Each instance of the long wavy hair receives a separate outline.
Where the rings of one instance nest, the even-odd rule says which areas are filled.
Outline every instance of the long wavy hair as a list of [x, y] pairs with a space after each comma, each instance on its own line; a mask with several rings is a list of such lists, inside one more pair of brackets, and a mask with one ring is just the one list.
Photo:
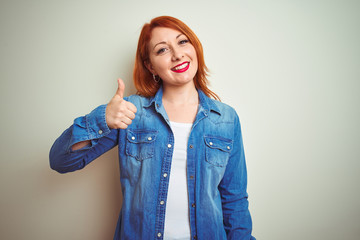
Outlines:
[[198, 38], [192, 30], [183, 22], [173, 17], [167, 16], [160, 16], [152, 19], [150, 23], [146, 23], [143, 27], [139, 39], [136, 54], [133, 76], [134, 83], [138, 94], [147, 97], [154, 96], [160, 87], [161, 82], [154, 81], [152, 74], [146, 67], [145, 62], [149, 61], [149, 43], [151, 39], [152, 30], [157, 27], [164, 27], [176, 30], [180, 32], [186, 36], [194, 47], [197, 55], [198, 63], [198, 69], [195, 75], [194, 80], [195, 87], [201, 90], [209, 97], [219, 100], [221, 99], [217, 95], [206, 86], [210, 83], [207, 78], [209, 71], [205, 64], [202, 46]]

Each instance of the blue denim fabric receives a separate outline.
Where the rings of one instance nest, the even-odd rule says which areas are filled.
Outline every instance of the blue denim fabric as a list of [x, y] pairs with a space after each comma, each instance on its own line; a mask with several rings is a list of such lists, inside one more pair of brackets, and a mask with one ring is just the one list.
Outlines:
[[[174, 142], [174, 137], [169, 124], [169, 119], [162, 104], [162, 89], [161, 87], [154, 98], [146, 98], [135, 95], [130, 96], [124, 99], [132, 102], [138, 110], [132, 124], [125, 130], [108, 129], [105, 119], [105, 111], [106, 105], [99, 106], [88, 115], [75, 119], [74, 124], [63, 133], [55, 142], [50, 151], [50, 162], [51, 168], [61, 173], [69, 172], [81, 169], [105, 152], [118, 145], [121, 182], [123, 197], [122, 207], [116, 229], [114, 239], [163, 239], [166, 203]], [[247, 176], [243, 145], [239, 119], [234, 109], [227, 105], [211, 99], [199, 90], [199, 109], [188, 140], [187, 163], [187, 176], [190, 226], [192, 238], [204, 240], [213, 239], [234, 239], [238, 240], [255, 238], [251, 236], [252, 226], [251, 216], [248, 209]], [[91, 140], [91, 145], [79, 150], [71, 151], [71, 145], [83, 140]], [[162, 206], [159, 201], [166, 201]]]

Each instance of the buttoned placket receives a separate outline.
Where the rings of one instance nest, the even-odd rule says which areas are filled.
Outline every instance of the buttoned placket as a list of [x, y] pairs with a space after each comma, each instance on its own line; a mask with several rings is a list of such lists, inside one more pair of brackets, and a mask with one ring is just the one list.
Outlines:
[[156, 219], [155, 232], [156, 236], [155, 239], [163, 239], [164, 233], [165, 216], [166, 208], [166, 204], [169, 182], [169, 178], [168, 176], [170, 172], [171, 166], [171, 162], [173, 154], [174, 137], [170, 127], [168, 119], [164, 108], [158, 102], [156, 105], [156, 110], [165, 120], [168, 124], [169, 134], [168, 140], [166, 144], [166, 149], [164, 158], [162, 162], [160, 182], [158, 197], [158, 201], [156, 215]]
[[[189, 206], [191, 205], [190, 204], [195, 202], [196, 180], [195, 182], [196, 171], [195, 173], [196, 168], [196, 164], [194, 160], [195, 150], [192, 137], [191, 136], [191, 132], [190, 134], [188, 143], [187, 160], [187, 172], [188, 180], [187, 180], [189, 199]], [[190, 227], [191, 236], [195, 236], [196, 234], [196, 229], [195, 225], [196, 219], [196, 215], [195, 208], [191, 207], [189, 207], [189, 211]]]
[[188, 142], [187, 161], [187, 170], [188, 182], [187, 180], [189, 199], [189, 210], [190, 228], [192, 239], [197, 239], [196, 218], [196, 165], [196, 161], [195, 157], [196, 151], [196, 143], [193, 134], [192, 134], [198, 123], [206, 117], [208, 116], [207, 111], [203, 109], [201, 105], [199, 107], [199, 111], [197, 115], [191, 130]]

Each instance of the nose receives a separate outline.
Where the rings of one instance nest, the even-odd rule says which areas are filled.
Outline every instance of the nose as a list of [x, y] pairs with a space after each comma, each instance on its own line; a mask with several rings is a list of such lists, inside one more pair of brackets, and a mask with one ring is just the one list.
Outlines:
[[181, 51], [182, 50], [176, 47], [175, 46], [172, 50], [172, 61], [177, 61], [183, 58], [184, 56], [183, 52]]

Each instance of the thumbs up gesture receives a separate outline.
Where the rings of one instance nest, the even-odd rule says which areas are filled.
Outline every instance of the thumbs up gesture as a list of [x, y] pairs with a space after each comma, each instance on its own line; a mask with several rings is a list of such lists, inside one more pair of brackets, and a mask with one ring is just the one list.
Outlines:
[[111, 99], [106, 108], [105, 116], [106, 118], [106, 122], [109, 127], [109, 128], [116, 129], [125, 129], [131, 124], [133, 119], [135, 118], [135, 114], [137, 110], [135, 106], [135, 105], [130, 102], [124, 100], [123, 98], [125, 87], [125, 85], [123, 81], [119, 77], [118, 82], [118, 88], [113, 98]]

